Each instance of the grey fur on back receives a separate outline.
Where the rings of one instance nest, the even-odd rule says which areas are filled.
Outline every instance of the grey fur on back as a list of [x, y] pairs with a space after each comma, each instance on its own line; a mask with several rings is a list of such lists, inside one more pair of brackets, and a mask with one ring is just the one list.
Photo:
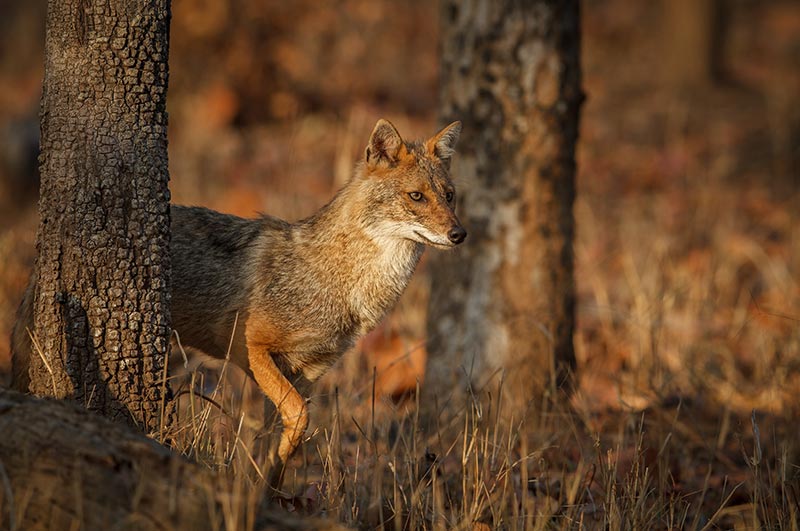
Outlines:
[[[177, 330], [183, 344], [196, 347], [215, 357], [225, 357], [238, 313], [245, 312], [254, 278], [252, 263], [255, 258], [255, 242], [264, 231], [273, 231], [279, 234], [288, 232], [289, 224], [276, 218], [246, 219], [200, 207], [186, 207], [173, 205], [171, 210], [172, 218], [172, 238], [171, 242], [172, 274], [171, 304], [173, 329]], [[243, 327], [244, 315], [239, 315], [239, 326]]]

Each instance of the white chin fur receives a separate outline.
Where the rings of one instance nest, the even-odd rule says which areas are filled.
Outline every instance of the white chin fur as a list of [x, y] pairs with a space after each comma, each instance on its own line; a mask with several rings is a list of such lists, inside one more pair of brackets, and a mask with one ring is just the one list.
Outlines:
[[440, 247], [450, 247], [453, 245], [446, 236], [434, 233], [422, 225], [415, 223], [391, 222], [383, 222], [370, 227], [369, 232], [373, 238], [381, 240], [392, 238], [411, 240], [418, 243]]
[[449, 239], [426, 230], [414, 229], [414, 235], [409, 238], [420, 243], [440, 247], [450, 247], [454, 245]]

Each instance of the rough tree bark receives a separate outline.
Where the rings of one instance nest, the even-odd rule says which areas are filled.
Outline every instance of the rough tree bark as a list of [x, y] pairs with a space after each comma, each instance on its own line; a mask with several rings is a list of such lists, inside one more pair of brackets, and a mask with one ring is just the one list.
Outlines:
[[34, 291], [35, 333], [41, 354], [33, 353], [29, 371], [31, 393], [72, 398], [107, 416], [134, 423], [151, 432], [159, 427], [161, 399], [161, 381], [168, 346], [169, 214], [166, 101], [168, 69], [169, 0], [49, 0], [47, 14], [45, 75], [41, 111], [41, 188], [36, 287]]
[[452, 172], [459, 186], [459, 214], [470, 235], [466, 245], [453, 253], [441, 253], [431, 258], [432, 286], [428, 318], [429, 355], [426, 389], [441, 396], [464, 386], [466, 374], [474, 385], [503, 373], [506, 394], [524, 404], [552, 383], [562, 383], [576, 366], [573, 347], [574, 305], [573, 253], [575, 178], [575, 148], [582, 95], [579, 59], [579, 0], [494, 1], [490, 0], [446, 0], [442, 6], [441, 121], [462, 120], [464, 125]]

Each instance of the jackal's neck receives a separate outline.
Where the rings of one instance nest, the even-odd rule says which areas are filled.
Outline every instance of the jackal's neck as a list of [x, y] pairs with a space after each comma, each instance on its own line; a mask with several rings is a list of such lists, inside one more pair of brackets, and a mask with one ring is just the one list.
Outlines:
[[380, 236], [375, 227], [381, 220], [375, 216], [375, 210], [368, 192], [352, 183], [339, 191], [332, 201], [311, 217], [294, 225], [294, 239], [304, 256], [306, 262], [333, 290], [347, 297], [354, 310], [359, 312], [367, 327], [373, 327], [397, 300], [409, 281], [423, 252], [423, 246], [410, 240], [394, 237]]
[[331, 201], [312, 216], [294, 225], [296, 238], [318, 249], [334, 250], [336, 262], [370, 262], [387, 254], [399, 264], [409, 262], [412, 269], [416, 266], [424, 246], [408, 239], [382, 236], [377, 228], [383, 220], [377, 213], [369, 190], [352, 181], [341, 189]]

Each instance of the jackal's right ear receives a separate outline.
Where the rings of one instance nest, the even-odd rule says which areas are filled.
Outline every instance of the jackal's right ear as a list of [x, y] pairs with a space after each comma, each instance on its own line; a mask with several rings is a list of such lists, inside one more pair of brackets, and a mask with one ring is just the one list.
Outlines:
[[387, 164], [396, 161], [403, 145], [403, 141], [395, 127], [388, 121], [384, 119], [379, 119], [371, 134], [368, 145], [365, 151], [365, 159], [368, 167], [373, 167], [382, 163]]
[[426, 142], [426, 147], [431, 154], [437, 157], [441, 160], [448, 166], [452, 157], [455, 152], [455, 146], [459, 138], [462, 128], [462, 123], [459, 121], [455, 121], [444, 128]]

